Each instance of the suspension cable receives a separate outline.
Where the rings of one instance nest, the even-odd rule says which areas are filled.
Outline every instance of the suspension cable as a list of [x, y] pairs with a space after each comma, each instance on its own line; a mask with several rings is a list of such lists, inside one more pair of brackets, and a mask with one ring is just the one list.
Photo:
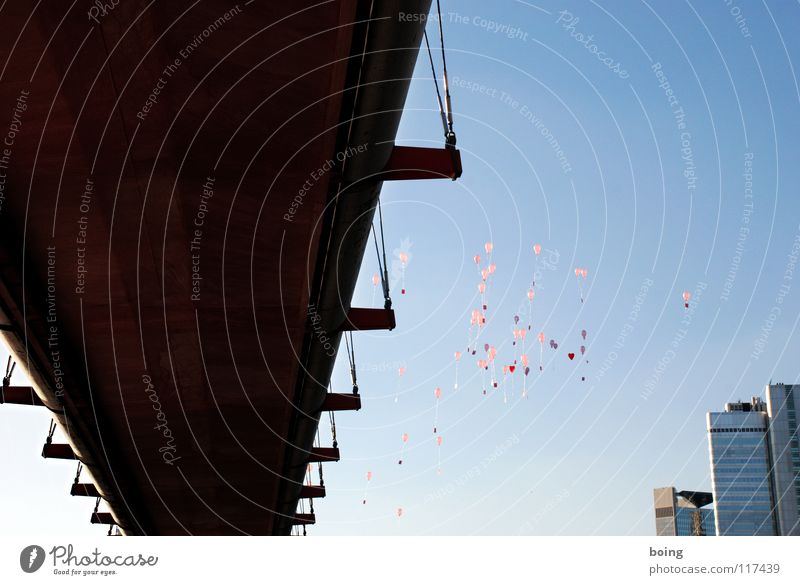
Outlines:
[[448, 147], [455, 147], [456, 141], [456, 137], [453, 128], [453, 120], [451, 98], [449, 91], [449, 86], [447, 69], [444, 42], [443, 30], [440, 0], [437, 0], [437, 7], [440, 41], [443, 69], [443, 83], [445, 94], [445, 103], [448, 125], [448, 132], [446, 133], [447, 143]]
[[[391, 306], [391, 301], [388, 286], [388, 271], [386, 270], [382, 261], [377, 239], [375, 227], [373, 223], [372, 227], [372, 231], [379, 271], [383, 295], [385, 300], [384, 307], [389, 309]], [[389, 306], [387, 308], [387, 302]]]
[[350, 332], [345, 332], [344, 336], [346, 344], [346, 348], [350, 369], [352, 388], [352, 392], [355, 396], [359, 394], [359, 389], [357, 381], [357, 376], [355, 362], [354, 343], [351, 330]]
[[329, 419], [331, 428], [332, 438], [332, 446], [337, 449], [338, 443], [336, 433], [335, 417], [333, 412], [329, 410]]
[[[383, 283], [385, 302], [385, 309], [387, 310], [391, 309], [392, 304], [390, 295], [388, 273], [388, 267], [386, 257], [386, 251], [384, 235], [384, 227], [382, 217], [382, 209], [379, 197], [377, 203], [379, 218], [379, 222], [381, 238], [381, 247], [383, 259]], [[374, 232], [374, 226], [373, 228], [373, 234]]]
[[432, 73], [441, 120], [445, 137], [447, 137], [449, 132], [448, 121], [445, 111], [445, 105], [444, 107], [440, 91], [432, 55], [432, 53], [428, 38], [427, 31], [424, 29], [424, 37]]

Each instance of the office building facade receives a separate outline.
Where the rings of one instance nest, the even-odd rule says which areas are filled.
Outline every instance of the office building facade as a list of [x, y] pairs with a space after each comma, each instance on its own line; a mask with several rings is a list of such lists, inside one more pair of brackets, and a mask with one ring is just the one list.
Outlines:
[[754, 398], [749, 402], [726, 403], [724, 412], [711, 412], [707, 414], [707, 426], [716, 530], [716, 535], [777, 535], [778, 531], [774, 502], [769, 434], [769, 417], [766, 404], [759, 398]]
[[798, 413], [800, 413], [800, 385], [770, 384], [766, 388], [767, 410], [769, 418], [769, 437], [772, 462], [772, 480], [779, 534], [796, 536], [800, 535], [800, 446], [798, 442]]
[[692, 492], [686, 491], [676, 492], [675, 487], [654, 488], [654, 499], [656, 530], [657, 536], [712, 536], [716, 534], [714, 515], [714, 509], [708, 506], [712, 501], [712, 494], [707, 492]]

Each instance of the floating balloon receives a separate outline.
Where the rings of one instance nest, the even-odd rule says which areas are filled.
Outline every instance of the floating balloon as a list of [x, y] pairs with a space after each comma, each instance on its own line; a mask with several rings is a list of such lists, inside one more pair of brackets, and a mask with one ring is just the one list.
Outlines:
[[379, 283], [380, 282], [380, 278], [378, 274], [374, 274], [372, 278], [372, 282], [374, 286], [377, 286]]
[[475, 255], [473, 258], [475, 264], [480, 264], [481, 259], [480, 255]]
[[478, 284], [478, 289], [480, 294], [484, 294], [486, 290], [486, 283], [484, 282], [482, 282]]
[[400, 252], [399, 257], [401, 264], [401, 294], [404, 295], [406, 294], [406, 290], [404, 284], [404, 280], [405, 268], [407, 264], [408, 260], [408, 254], [405, 252]]
[[586, 279], [588, 273], [587, 269], [583, 268], [575, 268], [575, 274], [579, 284], [580, 294], [580, 299], [582, 303], [584, 300], [582, 285], [580, 278]]
[[493, 246], [492, 242], [487, 242], [484, 247], [485, 250], [487, 254], [491, 254], [493, 250]]
[[372, 477], [372, 473], [373, 472], [369, 471], [366, 474], [366, 482], [363, 499], [362, 500], [362, 504], [366, 504], [367, 500], [367, 492], [369, 485], [370, 480], [371, 481]]
[[569, 359], [572, 360], [574, 359], [575, 355], [575, 354], [571, 352], [567, 354]]
[[544, 333], [540, 332], [538, 336], [538, 339], [540, 343], [540, 371], [544, 370], [543, 369], [543, 348], [545, 337]]
[[439, 399], [441, 398], [442, 392], [441, 388], [436, 387], [434, 391], [435, 399], [435, 414], [434, 419], [433, 430], [434, 434], [437, 433], [438, 419], [438, 415]]
[[516, 315], [514, 317], [514, 323], [517, 324], [519, 323], [519, 317], [520, 316]]
[[490, 362], [494, 360], [497, 354], [497, 350], [493, 347], [489, 347], [487, 351], [487, 354]]
[[406, 442], [407, 443], [408, 439], [408, 435], [407, 433], [403, 433], [401, 437], [402, 439], [402, 444], [400, 458], [398, 462], [398, 464], [402, 464], [403, 462], [403, 455]]
[[581, 332], [581, 335], [584, 340], [585, 340], [587, 335], [587, 332], [584, 328]]
[[529, 301], [533, 301], [534, 297], [535, 297], [535, 293], [533, 289], [530, 289], [527, 293], [527, 297]]
[[454, 358], [456, 362], [460, 361], [462, 354], [461, 352], [457, 351], [455, 352], [454, 353]]
[[483, 280], [486, 281], [489, 275], [489, 273], [488, 269], [485, 269], [481, 270], [481, 275]]
[[528, 366], [529, 360], [527, 355], [526, 354], [522, 354], [520, 358], [520, 360], [523, 366], [526, 367]]
[[398, 368], [398, 375], [396, 393], [394, 400], [395, 403], [397, 403], [399, 399], [400, 389], [401, 385], [401, 381], [403, 377], [406, 372], [406, 367], [402, 366]]
[[496, 265], [495, 263], [491, 263], [488, 267], [488, 270], [489, 274], [494, 274], [496, 270]]
[[682, 297], [684, 301], [685, 308], [688, 309], [689, 307], [689, 301], [691, 297], [691, 293], [688, 291], [684, 291]]
[[398, 507], [397, 510], [397, 515], [398, 517], [402, 517], [403, 513], [403, 509], [402, 507]]
[[586, 350], [585, 346], [581, 345], [583, 346], [580, 346], [580, 351], [581, 355], [584, 355]]
[[437, 438], [437, 445], [440, 446], [442, 445], [443, 439], [441, 435], [440, 434]]
[[540, 254], [541, 250], [541, 245], [537, 243], [538, 244], [534, 244], [533, 248], [534, 252], [537, 256]]

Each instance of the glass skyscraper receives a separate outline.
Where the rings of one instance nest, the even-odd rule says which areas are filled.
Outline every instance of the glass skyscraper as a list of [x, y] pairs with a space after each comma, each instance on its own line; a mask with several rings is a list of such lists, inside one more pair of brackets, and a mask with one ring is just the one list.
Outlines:
[[724, 412], [711, 412], [707, 414], [707, 425], [716, 528], [716, 535], [778, 535], [771, 476], [771, 460], [768, 430], [769, 420], [766, 404], [759, 398], [754, 398], [749, 402], [726, 403]]
[[676, 492], [675, 487], [654, 488], [654, 495], [656, 530], [657, 536], [712, 536], [716, 534], [713, 508], [707, 507], [712, 501], [712, 494], [707, 492], [692, 492], [686, 491]]
[[800, 535], [800, 446], [798, 442], [798, 411], [800, 411], [800, 385], [769, 384], [766, 389], [767, 401], [767, 410], [769, 417], [769, 434], [773, 471], [772, 476], [779, 531], [781, 535]]

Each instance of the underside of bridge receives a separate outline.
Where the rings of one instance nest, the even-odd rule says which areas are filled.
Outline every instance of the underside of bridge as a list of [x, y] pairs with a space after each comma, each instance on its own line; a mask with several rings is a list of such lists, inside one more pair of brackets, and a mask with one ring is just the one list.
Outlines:
[[2, 401], [44, 405], [69, 437], [69, 446], [49, 445], [44, 455], [78, 458], [92, 473], [94, 484], [72, 489], [103, 496], [112, 513], [92, 520], [118, 524], [126, 534], [288, 534], [294, 525], [314, 520], [297, 514], [298, 499], [324, 493], [303, 485], [308, 461], [338, 458], [338, 453], [313, 447], [321, 412], [356, 408], [359, 399], [326, 393], [342, 329], [393, 327], [391, 311], [350, 312], [350, 303], [383, 180], [431, 166], [454, 179], [445, 159], [395, 148], [394, 141], [425, 23], [400, 17], [400, 13], [428, 14], [430, 0], [389, 1], [185, 2], [49, 3], [8, 0], [0, 10], [4, 31], [0, 39], [0, 299], [0, 325], [17, 358], [34, 380], [34, 394], [6, 382]]

